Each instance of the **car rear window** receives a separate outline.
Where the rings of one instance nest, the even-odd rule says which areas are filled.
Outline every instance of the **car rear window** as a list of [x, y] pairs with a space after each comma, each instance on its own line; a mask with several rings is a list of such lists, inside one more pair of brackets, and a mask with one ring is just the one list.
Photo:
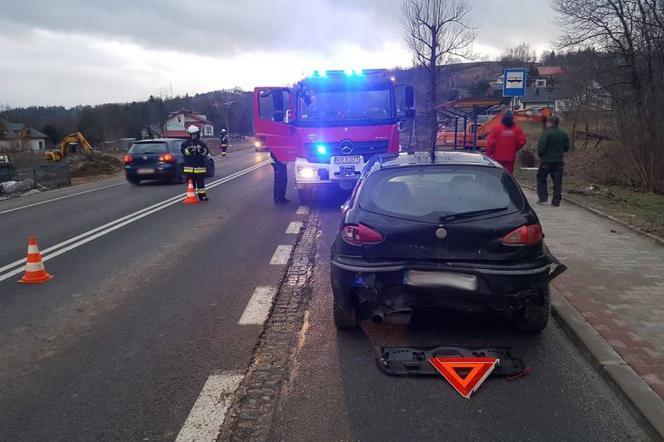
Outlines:
[[475, 166], [424, 166], [422, 167], [407, 167], [383, 170], [369, 175], [360, 192], [359, 203], [363, 209], [385, 215], [422, 221], [436, 223], [447, 217], [452, 219], [454, 215], [468, 214], [472, 212], [489, 211], [508, 213], [523, 209], [524, 203], [522, 194], [510, 176], [498, 168]]
[[168, 152], [167, 145], [165, 142], [150, 142], [148, 143], [136, 143], [132, 145], [129, 152], [132, 153], [140, 154], [159, 153], [163, 153]]

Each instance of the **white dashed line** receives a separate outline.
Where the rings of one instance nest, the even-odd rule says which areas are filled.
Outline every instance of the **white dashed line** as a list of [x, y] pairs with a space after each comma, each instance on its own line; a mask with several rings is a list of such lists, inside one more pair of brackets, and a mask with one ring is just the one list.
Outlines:
[[217, 440], [226, 414], [232, 402], [233, 394], [240, 384], [244, 375], [238, 372], [229, 371], [211, 375], [206, 382], [188, 417], [176, 438], [176, 442], [212, 442]]
[[309, 207], [305, 206], [301, 206], [297, 209], [296, 214], [299, 215], [308, 215], [309, 213]]
[[267, 319], [269, 315], [273, 300], [277, 291], [275, 287], [257, 287], [254, 292], [241, 317], [238, 322], [238, 325], [262, 325]]
[[288, 234], [299, 234], [301, 229], [302, 229], [303, 223], [298, 221], [294, 221], [289, 223], [288, 228], [287, 228], [285, 233]]
[[293, 247], [292, 245], [279, 245], [275, 251], [271, 259], [270, 264], [273, 265], [286, 265], [290, 257]]

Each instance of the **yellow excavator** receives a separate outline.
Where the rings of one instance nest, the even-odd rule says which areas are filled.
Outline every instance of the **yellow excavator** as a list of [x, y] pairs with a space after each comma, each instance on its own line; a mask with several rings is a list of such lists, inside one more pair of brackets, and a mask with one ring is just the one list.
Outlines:
[[46, 151], [43, 156], [48, 160], [53, 161], [61, 161], [68, 153], [78, 153], [93, 154], [93, 148], [81, 132], [75, 132], [65, 136], [60, 143], [59, 149]]

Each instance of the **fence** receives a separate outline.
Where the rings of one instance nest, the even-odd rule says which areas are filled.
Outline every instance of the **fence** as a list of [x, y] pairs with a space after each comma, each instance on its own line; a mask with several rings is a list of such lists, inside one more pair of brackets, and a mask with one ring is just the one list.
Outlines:
[[38, 189], [42, 190], [58, 188], [71, 185], [71, 175], [69, 165], [63, 162], [63, 163], [45, 165], [32, 169], [20, 169], [8, 173], [0, 174], [0, 198], [19, 196], [23, 193], [33, 189]]

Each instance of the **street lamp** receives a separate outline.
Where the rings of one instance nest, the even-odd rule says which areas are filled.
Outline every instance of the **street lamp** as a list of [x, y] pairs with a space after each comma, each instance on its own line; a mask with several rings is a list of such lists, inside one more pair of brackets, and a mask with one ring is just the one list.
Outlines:
[[229, 123], [230, 117], [229, 119], [231, 109], [230, 109], [232, 105], [236, 103], [236, 101], [234, 100], [222, 104], [222, 107], [227, 109], [226, 114], [226, 129], [228, 134], [229, 140], [230, 142], [230, 133], [231, 135]]

